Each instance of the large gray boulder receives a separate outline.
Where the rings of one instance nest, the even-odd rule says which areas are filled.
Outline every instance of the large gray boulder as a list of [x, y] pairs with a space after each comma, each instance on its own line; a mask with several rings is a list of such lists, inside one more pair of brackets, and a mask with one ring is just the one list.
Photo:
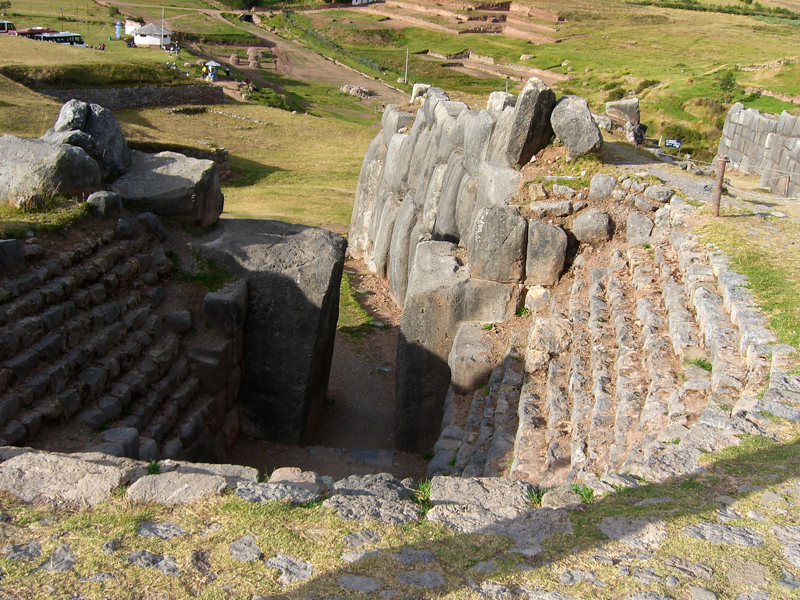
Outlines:
[[593, 118], [586, 100], [578, 96], [569, 95], [560, 99], [553, 110], [550, 119], [554, 132], [563, 142], [571, 156], [576, 157], [591, 153], [598, 153], [602, 150], [603, 139], [599, 129]]
[[628, 122], [638, 126], [640, 122], [640, 111], [638, 98], [630, 98], [617, 101], [610, 101], [606, 103], [606, 115], [616, 122], [621, 125]]
[[557, 284], [564, 267], [567, 247], [567, 236], [562, 228], [544, 222], [530, 220], [528, 227], [527, 253], [526, 264], [526, 274], [525, 285], [530, 286], [551, 286]]
[[24, 138], [11, 135], [3, 135], [0, 139], [0, 200], [5, 201], [38, 192], [45, 196], [51, 196], [57, 193], [64, 193], [77, 196], [90, 194], [101, 187], [101, 170], [99, 165], [81, 148], [60, 144], [51, 144], [41, 140]]
[[136, 211], [145, 211], [201, 226], [207, 226], [217, 221], [223, 209], [224, 197], [220, 190], [219, 177], [216, 165], [213, 161], [190, 158], [174, 152], [163, 152], [156, 154], [148, 154], [133, 150], [133, 163], [127, 173], [112, 184], [112, 190], [120, 195], [127, 206]]
[[438, 436], [443, 412], [444, 397], [450, 382], [450, 372], [447, 361], [455, 334], [463, 315], [463, 301], [469, 279], [468, 269], [462, 268], [453, 254], [455, 245], [445, 242], [421, 242], [417, 247], [401, 320], [397, 354], [396, 406], [398, 429], [397, 439], [400, 448], [411, 451], [429, 451]]
[[487, 110], [495, 112], [502, 112], [507, 107], [512, 107], [516, 106], [517, 98], [515, 95], [507, 92], [497, 91], [490, 94], [487, 104]]
[[132, 164], [131, 152], [128, 148], [121, 128], [116, 118], [110, 110], [96, 104], [90, 104], [85, 124], [82, 130], [95, 140], [106, 175], [110, 177], [114, 177], [125, 172]]
[[614, 177], [601, 173], [597, 173], [591, 178], [590, 187], [589, 198], [593, 200], [600, 200], [610, 197], [617, 185], [617, 181]]
[[271, 221], [225, 220], [219, 238], [202, 246], [203, 254], [231, 273], [246, 280], [249, 298], [244, 330], [243, 372], [239, 398], [242, 414], [242, 430], [250, 436], [287, 443], [302, 443], [304, 433], [313, 422], [326, 397], [338, 311], [339, 289], [343, 267], [346, 242], [342, 237], [325, 230]]
[[95, 139], [82, 131], [79, 130], [55, 131], [51, 129], [41, 136], [42, 140], [52, 144], [65, 144], [81, 148], [92, 158], [102, 164], [101, 157], [101, 153]]
[[472, 277], [505, 283], [522, 281], [524, 274], [527, 221], [519, 213], [518, 207], [514, 206], [495, 207], [491, 206], [478, 211], [467, 248], [470, 267], [470, 273]]
[[33, 452], [29, 452], [11, 458], [0, 464], [0, 489], [26, 502], [43, 501], [59, 504], [65, 503], [78, 506], [93, 506], [110, 498], [112, 494], [123, 482], [123, 469], [84, 460], [80, 458], [64, 455]]
[[382, 132], [379, 132], [370, 144], [364, 158], [358, 181], [350, 224], [348, 254], [355, 258], [363, 258], [369, 241], [367, 227], [372, 218], [376, 192], [380, 184], [383, 180], [382, 176], [387, 150]]
[[66, 132], [72, 130], [83, 130], [89, 113], [89, 104], [72, 98], [63, 105], [53, 129], [56, 132]]
[[463, 321], [500, 322], [513, 316], [520, 301], [522, 286], [470, 278], [469, 268], [461, 266], [455, 255], [456, 246], [447, 242], [425, 241], [417, 245], [401, 319], [397, 355], [396, 407], [398, 428], [398, 444], [403, 449], [416, 452], [429, 451], [438, 437], [446, 393], [450, 383], [450, 371], [447, 361], [459, 326]]
[[526, 165], [535, 154], [547, 146], [553, 134], [553, 127], [551, 123], [551, 114], [556, 103], [555, 94], [546, 84], [537, 78], [533, 77], [528, 80], [517, 100], [507, 148], [508, 160], [511, 165]]
[[105, 176], [112, 179], [122, 174], [131, 166], [132, 158], [119, 123], [111, 111], [97, 104], [90, 104], [73, 99], [63, 105], [54, 128], [45, 133], [42, 139], [52, 143], [63, 143], [83, 148], [91, 156], [101, 163]]
[[448, 357], [448, 365], [451, 371], [451, 384], [456, 394], [466, 394], [472, 392], [487, 382], [492, 369], [491, 347], [484, 339], [484, 332], [482, 323], [463, 323], [458, 330], [450, 353]]
[[243, 327], [247, 310], [247, 303], [248, 293], [247, 284], [243, 279], [226, 284], [223, 288], [216, 291], [207, 293], [204, 298], [201, 307], [202, 318], [208, 326], [219, 331], [224, 337], [229, 337]]
[[581, 213], [573, 222], [572, 227], [572, 231], [576, 238], [581, 242], [594, 243], [604, 242], [610, 240], [614, 229], [614, 224], [609, 214], [602, 210], [593, 208]]

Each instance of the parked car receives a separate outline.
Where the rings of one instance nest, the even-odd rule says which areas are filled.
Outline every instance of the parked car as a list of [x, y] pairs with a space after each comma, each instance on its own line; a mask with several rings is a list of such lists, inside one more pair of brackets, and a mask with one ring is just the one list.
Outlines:
[[13, 34], [16, 30], [14, 23], [10, 21], [0, 21], [0, 34]]

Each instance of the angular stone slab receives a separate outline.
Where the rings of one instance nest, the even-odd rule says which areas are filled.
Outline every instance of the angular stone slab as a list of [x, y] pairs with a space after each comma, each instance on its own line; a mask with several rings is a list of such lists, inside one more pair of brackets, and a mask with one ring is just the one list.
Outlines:
[[82, 149], [65, 145], [48, 143], [42, 140], [24, 138], [11, 135], [2, 135], [0, 139], [0, 197], [5, 201], [37, 192], [45, 196], [51, 196], [57, 193], [65, 193], [78, 196], [96, 191], [101, 187], [101, 167]]
[[682, 532], [683, 535], [705, 541], [730, 545], [750, 547], [763, 545], [764, 541], [763, 535], [757, 531], [748, 527], [709, 523], [701, 523], [696, 525], [687, 526]]
[[158, 523], [148, 522], [140, 522], [137, 532], [139, 536], [146, 537], [157, 537], [163, 540], [169, 540], [176, 536], [183, 535], [187, 533], [182, 527], [171, 522]]
[[445, 583], [443, 576], [438, 571], [423, 571], [425, 572], [412, 571], [398, 574], [397, 580], [400, 584], [416, 588], [429, 589], [443, 587]]
[[128, 557], [128, 561], [132, 564], [140, 567], [149, 568], [155, 568], [168, 575], [175, 576], [180, 574], [180, 570], [174, 557], [168, 556], [164, 556], [155, 554], [145, 550], [133, 551]]
[[75, 561], [75, 557], [70, 548], [70, 544], [61, 544], [54, 552], [50, 559], [40, 567], [40, 570], [59, 573], [68, 571], [73, 568]]
[[644, 517], [632, 519], [625, 517], [605, 517], [598, 526], [604, 535], [612, 539], [622, 541], [625, 545], [634, 550], [645, 551], [651, 551], [657, 549], [667, 538], [666, 524], [660, 519], [653, 517]]
[[544, 286], [552, 286], [558, 282], [564, 267], [568, 240], [565, 232], [560, 227], [539, 221], [530, 220], [528, 225], [527, 252], [525, 267], [526, 271], [525, 284], [529, 286], [539, 285]]
[[339, 291], [347, 242], [340, 236], [320, 229], [271, 221], [246, 221], [226, 219], [219, 238], [202, 246], [203, 254], [231, 273], [246, 280], [248, 288], [248, 311], [245, 320], [242, 382], [238, 398], [241, 408], [242, 431], [253, 437], [287, 443], [300, 443], [306, 427], [311, 425], [324, 404], [330, 371], [338, 312]]
[[247, 534], [231, 543], [230, 542], [229, 547], [231, 555], [234, 559], [244, 562], [252, 562], [261, 558], [262, 552], [255, 542], [255, 537], [251, 534]]
[[346, 589], [367, 594], [374, 592], [380, 589], [381, 587], [380, 583], [375, 579], [370, 577], [363, 577], [352, 575], [345, 575], [337, 579], [339, 585]]
[[483, 326], [478, 323], [463, 323], [459, 328], [447, 361], [451, 371], [451, 384], [455, 392], [459, 394], [465, 394], [473, 391], [485, 384], [492, 370], [491, 349], [489, 345], [484, 339], [484, 333]]
[[112, 184], [112, 190], [121, 196], [125, 204], [136, 211], [146, 211], [205, 227], [217, 221], [223, 209], [224, 197], [220, 189], [219, 175], [214, 161], [190, 158], [172, 151], [150, 154], [133, 151], [133, 161], [129, 171]]
[[268, 502], [275, 501], [290, 502], [294, 504], [301, 504], [315, 501], [319, 499], [319, 492], [315, 492], [301, 487], [279, 483], [274, 484], [270, 483], [240, 482], [237, 486], [236, 495], [250, 502]]
[[277, 580], [284, 585], [308, 579], [314, 574], [313, 566], [308, 561], [282, 553], [277, 553], [276, 556], [266, 561], [267, 566], [277, 569], [282, 573]]
[[207, 293], [203, 300], [201, 308], [202, 318], [208, 325], [222, 333], [225, 337], [229, 337], [243, 327], [247, 311], [247, 299], [248, 295], [247, 284], [243, 279], [227, 284], [217, 291]]
[[27, 453], [11, 458], [0, 465], [0, 489], [5, 491], [26, 502], [40, 500], [92, 506], [109, 499], [114, 491], [123, 481], [122, 469], [98, 464], [66, 456], [43, 453]]
[[209, 495], [220, 495], [226, 486], [226, 481], [223, 477], [211, 475], [174, 472], [145, 476], [136, 481], [126, 492], [126, 497], [133, 502], [153, 502], [161, 504], [188, 503]]
[[522, 281], [525, 267], [525, 252], [527, 229], [527, 222], [519, 213], [518, 208], [513, 206], [497, 207], [493, 206], [481, 209], [477, 212], [467, 248], [470, 266], [470, 275], [475, 278], [506, 283]]
[[553, 109], [550, 120], [554, 132], [563, 142], [571, 156], [576, 157], [589, 153], [598, 153], [602, 150], [603, 139], [599, 129], [593, 118], [586, 100], [575, 95], [569, 95], [561, 98]]
[[555, 94], [546, 84], [537, 78], [533, 77], [528, 80], [517, 100], [514, 114], [514, 118], [509, 137], [507, 149], [509, 164], [522, 166], [528, 163], [533, 156], [548, 144], [553, 133], [550, 116], [556, 103]]
[[770, 530], [777, 538], [782, 547], [784, 556], [790, 563], [796, 567], [800, 567], [800, 526], [785, 526], [773, 525]]

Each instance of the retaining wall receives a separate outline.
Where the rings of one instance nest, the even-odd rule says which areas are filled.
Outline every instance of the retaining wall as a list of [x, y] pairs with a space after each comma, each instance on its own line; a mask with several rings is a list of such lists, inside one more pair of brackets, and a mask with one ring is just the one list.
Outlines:
[[732, 167], [747, 173], [761, 174], [760, 186], [766, 188], [784, 197], [800, 197], [800, 119], [784, 111], [779, 117], [764, 114], [754, 109], [745, 109], [741, 103], [735, 103], [728, 113], [717, 153], [721, 156], [727, 156]]
[[180, 86], [147, 86], [104, 88], [59, 89], [49, 89], [37, 90], [41, 93], [55, 98], [63, 102], [74, 99], [101, 105], [112, 110], [116, 110], [149, 106], [167, 106], [185, 104], [224, 104], [224, 93], [221, 87], [202, 84]]

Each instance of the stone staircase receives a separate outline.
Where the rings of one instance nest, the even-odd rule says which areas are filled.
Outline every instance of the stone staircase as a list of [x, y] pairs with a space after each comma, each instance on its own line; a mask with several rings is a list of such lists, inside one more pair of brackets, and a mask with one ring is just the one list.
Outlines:
[[[693, 238], [689, 224], [696, 210], [677, 197], [656, 212], [653, 231], [647, 240], [626, 243], [618, 235], [612, 242], [578, 255], [546, 308], [532, 315], [524, 359], [514, 347], [492, 372], [488, 385], [469, 395], [468, 410], [446, 410], [444, 427], [429, 474], [444, 473], [462, 477], [509, 476], [543, 487], [583, 483], [598, 492], [612, 491], [613, 486], [636, 484], [629, 474], [653, 482], [699, 470], [698, 455], [740, 442], [736, 436], [744, 433], [766, 435], [762, 414], [770, 393], [759, 399], [770, 380], [771, 363], [787, 360], [776, 340], [747, 290], [747, 279], [731, 271], [724, 256]], [[768, 408], [793, 420], [800, 420], [800, 410], [779, 402]], [[455, 453], [448, 470], [441, 452]], [[448, 401], [459, 401], [452, 389]]]
[[0, 281], [0, 444], [41, 446], [68, 451], [91, 450], [147, 460], [165, 458], [222, 460], [238, 429], [238, 419], [229, 413], [228, 395], [203, 395], [199, 381], [191, 375], [186, 345], [192, 346], [191, 315], [179, 297], [170, 299], [172, 262], [168, 256], [170, 245], [134, 217], [123, 217], [118, 224], [105, 220], [96, 223], [98, 232], [76, 242], [54, 243], [46, 239], [40, 243], [34, 238], [23, 242], [24, 269]]

